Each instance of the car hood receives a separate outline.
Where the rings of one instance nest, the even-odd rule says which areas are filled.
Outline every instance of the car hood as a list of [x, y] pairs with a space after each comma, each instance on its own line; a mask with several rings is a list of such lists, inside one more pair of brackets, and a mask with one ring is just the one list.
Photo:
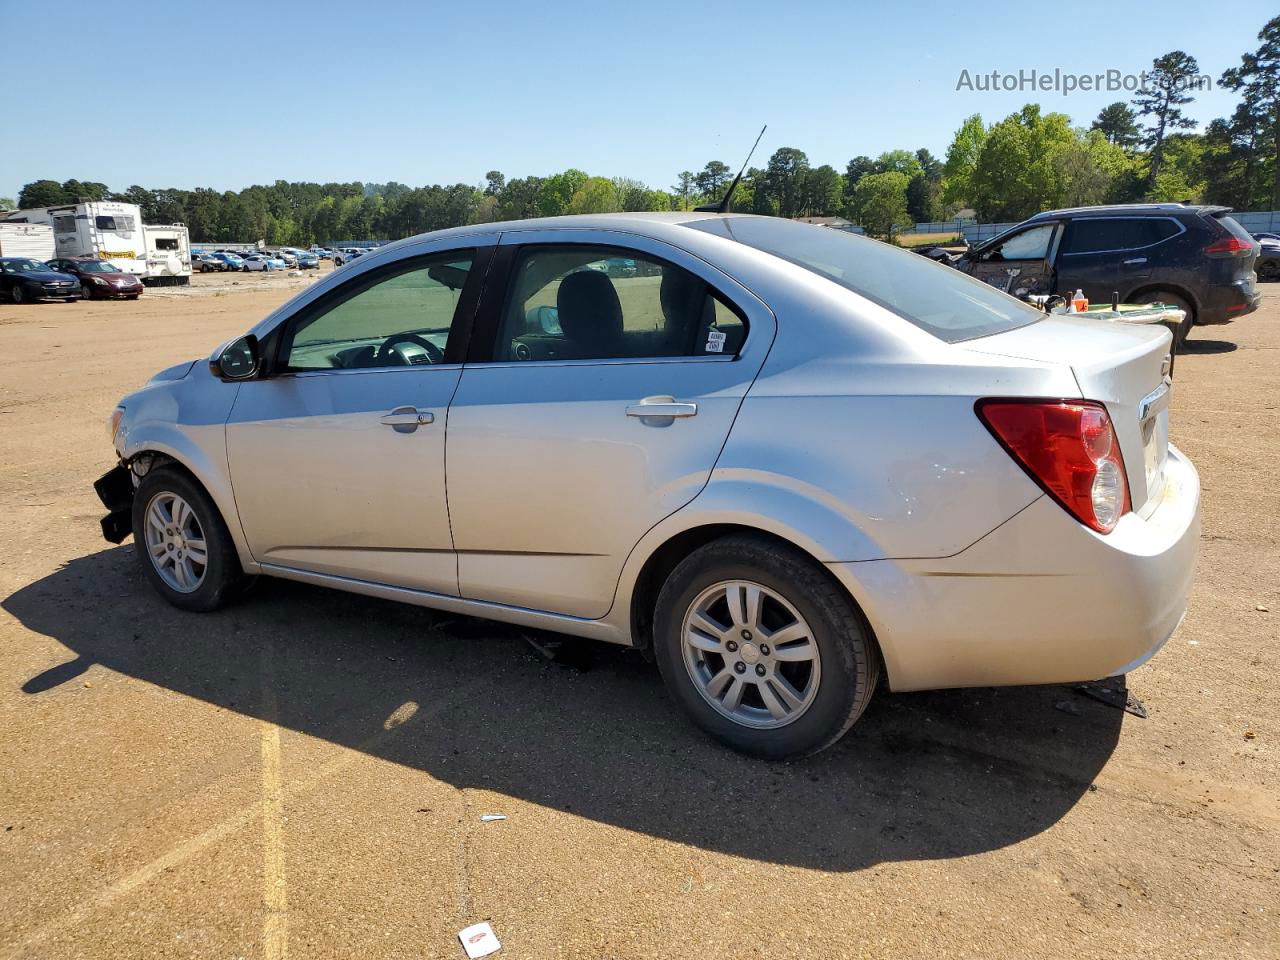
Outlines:
[[129, 279], [138, 279], [135, 275], [121, 271], [105, 273], [101, 272], [81, 275], [84, 277], [95, 277], [115, 281]]
[[75, 276], [64, 273], [47, 270], [45, 271], [38, 271], [26, 272], [16, 275], [21, 278], [41, 283], [60, 282], [66, 282], [79, 283]]

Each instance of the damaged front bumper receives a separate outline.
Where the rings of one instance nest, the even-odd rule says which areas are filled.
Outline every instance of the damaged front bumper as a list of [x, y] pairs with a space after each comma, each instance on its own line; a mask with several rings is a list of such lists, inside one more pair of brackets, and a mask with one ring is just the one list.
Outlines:
[[132, 473], [125, 465], [119, 464], [95, 481], [94, 488], [100, 500], [109, 512], [100, 521], [104, 538], [110, 543], [119, 544], [132, 533], [132, 509], [134, 494], [134, 487]]

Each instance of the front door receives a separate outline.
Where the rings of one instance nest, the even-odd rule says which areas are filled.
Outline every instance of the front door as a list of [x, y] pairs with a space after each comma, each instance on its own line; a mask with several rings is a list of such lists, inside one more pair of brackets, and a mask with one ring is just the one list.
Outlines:
[[458, 581], [444, 488], [445, 427], [449, 402], [458, 384], [466, 334], [490, 246], [404, 258], [390, 265], [362, 272], [285, 321], [280, 332], [274, 370], [266, 378], [242, 383], [226, 427], [228, 458], [238, 511], [250, 550], [259, 563], [455, 595]]
[[980, 250], [966, 265], [968, 273], [1016, 297], [1023, 298], [1033, 295], [1043, 295], [1053, 292], [1052, 255], [1058, 225], [1054, 222], [1036, 224], [1006, 235], [1002, 240]]
[[450, 411], [448, 442], [449, 505], [459, 563], [459, 589], [463, 597], [593, 619], [608, 613], [625, 558], [647, 530], [694, 498], [707, 481], [745, 395], [760, 368], [776, 329], [772, 314], [749, 293], [701, 261], [660, 242], [598, 231], [560, 231], [504, 233], [502, 243], [505, 285], [488, 284], [476, 329], [477, 362], [468, 361]]

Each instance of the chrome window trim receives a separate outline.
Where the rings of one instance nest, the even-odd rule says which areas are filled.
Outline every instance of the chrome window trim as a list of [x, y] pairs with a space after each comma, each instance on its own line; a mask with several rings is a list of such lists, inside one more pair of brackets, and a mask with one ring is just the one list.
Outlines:
[[258, 379], [279, 380], [293, 378], [313, 378], [318, 376], [353, 375], [383, 373], [403, 374], [412, 373], [421, 373], [436, 370], [461, 370], [464, 365], [457, 363], [451, 364], [434, 364], [378, 367], [344, 369], [340, 368], [305, 370], [293, 370], [275, 374], [270, 377]]
[[1179, 228], [1178, 232], [1153, 243], [1142, 246], [1073, 252], [1064, 252], [1060, 255], [1064, 258], [1075, 256], [1088, 256], [1117, 253], [1125, 253], [1142, 250], [1147, 250], [1176, 238], [1187, 232], [1187, 227], [1177, 218], [1168, 216], [1148, 217], [1131, 216], [1115, 217], [1091, 216], [1093, 217], [1072, 217], [1069, 224], [1079, 221], [1160, 220], [1171, 221]]
[[511, 368], [526, 369], [536, 366], [540, 368], [552, 366], [561, 367], [579, 367], [629, 365], [649, 365], [679, 363], [732, 363], [740, 360], [741, 354], [734, 356], [688, 356], [666, 357], [625, 357], [617, 358], [503, 361], [496, 361], [466, 364], [466, 369]]

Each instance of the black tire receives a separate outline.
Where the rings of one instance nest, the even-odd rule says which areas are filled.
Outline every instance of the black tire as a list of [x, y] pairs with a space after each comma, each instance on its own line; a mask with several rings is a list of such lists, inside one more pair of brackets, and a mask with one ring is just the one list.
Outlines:
[[1135, 298], [1135, 302], [1141, 304], [1162, 303], [1166, 305], [1180, 309], [1184, 312], [1184, 320], [1179, 326], [1173, 338], [1173, 350], [1174, 354], [1183, 352], [1188, 338], [1195, 321], [1195, 310], [1182, 296], [1166, 291], [1156, 290], [1144, 293]]
[[26, 295], [21, 283], [16, 283], [11, 289], [10, 293], [13, 304], [22, 304], [26, 302]]
[[[183, 471], [172, 467], [154, 468], [144, 477], [135, 493], [132, 511], [132, 521], [136, 555], [145, 575], [160, 595], [172, 605], [188, 611], [205, 612], [215, 610], [235, 597], [246, 580], [234, 544], [221, 515], [204, 489]], [[184, 593], [171, 587], [160, 575], [149, 554], [145, 528], [146, 512], [153, 499], [166, 492], [179, 495], [190, 506], [204, 534], [207, 558], [202, 581], [194, 592]]]
[[[830, 746], [842, 737], [863, 713], [879, 681], [880, 659], [869, 627], [856, 605], [823, 567], [796, 549], [748, 535], [735, 535], [711, 542], [692, 553], [673, 570], [660, 591], [654, 617], [654, 652], [667, 691], [698, 726], [731, 748], [753, 756], [774, 760], [813, 754]], [[736, 579], [753, 581], [784, 597], [807, 621], [821, 658], [821, 678], [811, 703], [798, 718], [778, 728], [758, 729], [739, 723], [712, 707], [695, 684], [685, 664], [681, 634], [685, 613], [703, 591], [719, 582]]]
[[87, 300], [93, 299], [93, 292], [92, 287], [86, 283], [81, 285], [81, 291], [82, 299]]

